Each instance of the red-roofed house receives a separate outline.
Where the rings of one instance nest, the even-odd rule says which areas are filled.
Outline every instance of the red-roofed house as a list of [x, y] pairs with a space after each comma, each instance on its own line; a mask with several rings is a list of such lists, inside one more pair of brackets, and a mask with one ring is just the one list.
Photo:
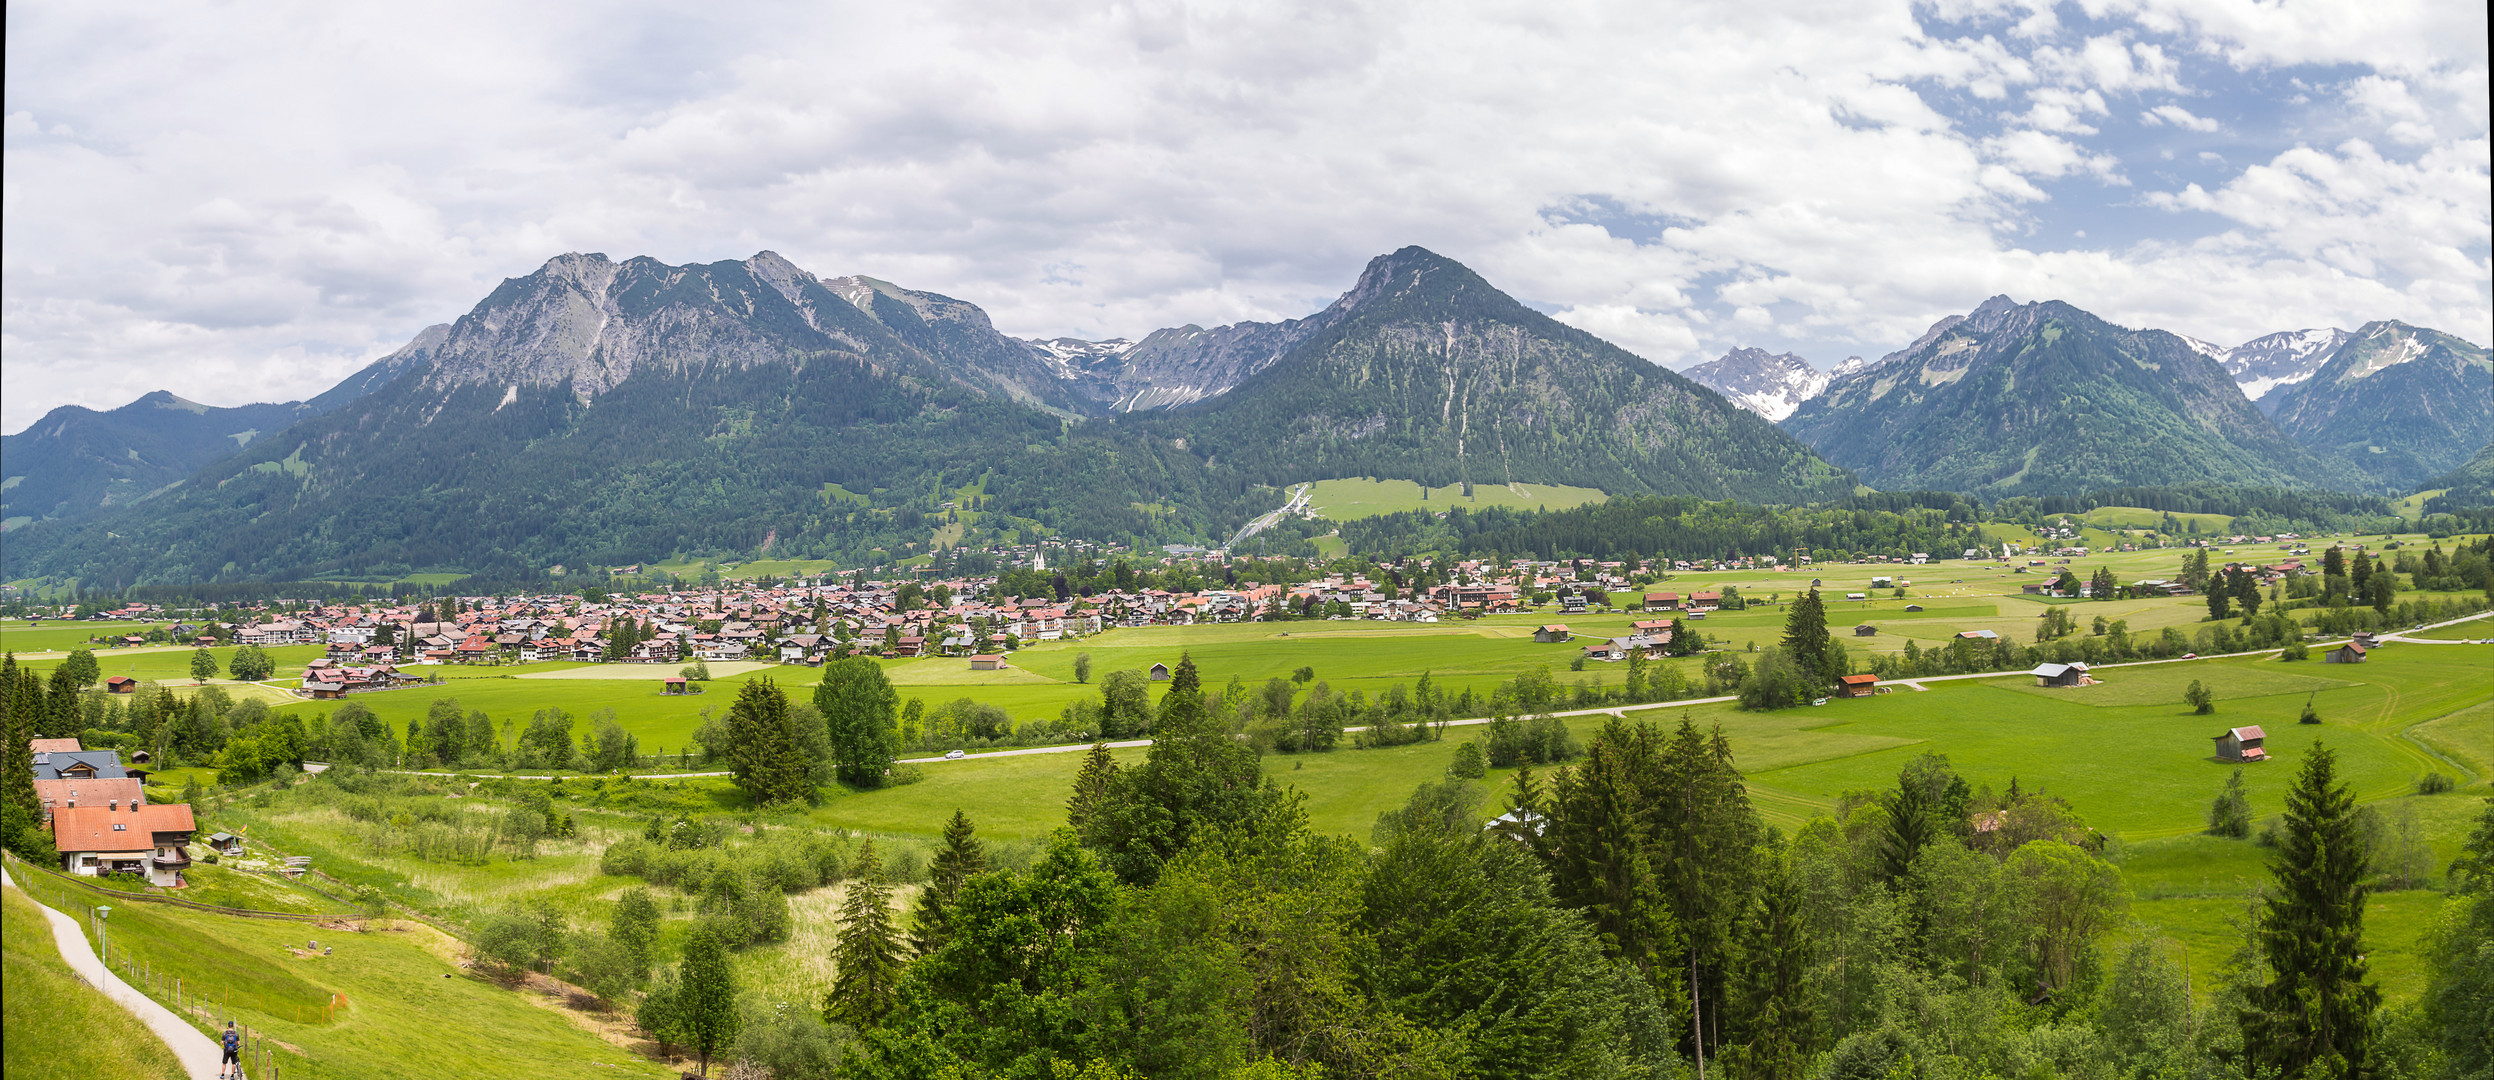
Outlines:
[[181, 884], [181, 872], [191, 864], [186, 847], [196, 829], [190, 804], [136, 805], [109, 800], [104, 804], [57, 809], [51, 822], [56, 850], [69, 873], [91, 876], [112, 872], [144, 873], [151, 884], [168, 887]]
[[144, 804], [143, 780], [127, 776], [118, 778], [74, 778], [36, 779], [32, 781], [41, 804], [43, 817], [47, 822], [58, 809], [70, 807]]

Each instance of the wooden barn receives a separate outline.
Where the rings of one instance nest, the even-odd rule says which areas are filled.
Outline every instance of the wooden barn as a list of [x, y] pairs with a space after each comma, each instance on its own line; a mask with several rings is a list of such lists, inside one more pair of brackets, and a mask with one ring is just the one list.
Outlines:
[[1572, 632], [1566, 624], [1546, 624], [1537, 628], [1534, 635], [1534, 640], [1539, 643], [1563, 643], [1572, 640]]
[[2266, 735], [2258, 725], [2230, 729], [2215, 736], [2216, 756], [2223, 762], [2252, 762], [2265, 761], [2267, 757], [2263, 744]]
[[1875, 696], [1877, 692], [1878, 677], [1874, 674], [1863, 673], [1844, 676], [1839, 679], [1839, 695], [1851, 698], [1863, 698]]
[[2093, 683], [2085, 663], [2044, 663], [2029, 672], [2036, 678], [2038, 687], [2073, 687], [2089, 685]]
[[2325, 660], [2329, 663], [2359, 663], [2367, 661], [2368, 648], [2360, 643], [2351, 641], [2326, 653]]

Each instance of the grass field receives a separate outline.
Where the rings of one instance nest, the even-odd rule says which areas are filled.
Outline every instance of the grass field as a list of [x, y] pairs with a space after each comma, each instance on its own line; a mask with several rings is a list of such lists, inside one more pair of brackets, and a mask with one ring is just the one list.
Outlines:
[[[67, 650], [89, 644], [90, 639], [98, 636], [116, 638], [127, 635], [143, 635], [168, 623], [112, 622], [74, 622], [58, 620], [45, 620], [37, 623], [13, 619], [0, 622], [0, 651], [22, 654]], [[101, 646], [97, 646], [99, 657], [105, 652]]]
[[15, 889], [0, 890], [0, 959], [5, 965], [5, 1040], [0, 1040], [0, 1070], [13, 1080], [182, 1080], [186, 1075], [169, 1047], [138, 1023], [129, 1012], [83, 982], [62, 960], [49, 925], [35, 903]]
[[[303, 1053], [280, 1055], [285, 1075], [321, 1078], [455, 1078], [492, 1075], [585, 1075], [595, 1065], [595, 1075], [666, 1077], [672, 1072], [600, 1039], [560, 1013], [460, 968], [458, 942], [420, 923], [379, 920], [364, 932], [213, 914], [155, 905], [115, 904], [108, 931], [117, 962], [125, 950], [161, 976], [180, 976], [186, 993], [206, 993], [251, 1027]], [[349, 1005], [324, 1024], [320, 1005], [343, 994]], [[491, 1033], [491, 1038], [444, 1038], [446, 1032]], [[318, 940], [328, 952], [303, 955], [310, 940]]]
[[1497, 506], [1519, 509], [1566, 509], [1608, 498], [1601, 490], [1561, 485], [1521, 484], [1503, 485], [1475, 484], [1468, 498], [1460, 486], [1424, 489], [1414, 481], [1345, 478], [1314, 481], [1309, 506], [1319, 516], [1340, 522], [1418, 509], [1440, 513], [1456, 507], [1475, 509]]

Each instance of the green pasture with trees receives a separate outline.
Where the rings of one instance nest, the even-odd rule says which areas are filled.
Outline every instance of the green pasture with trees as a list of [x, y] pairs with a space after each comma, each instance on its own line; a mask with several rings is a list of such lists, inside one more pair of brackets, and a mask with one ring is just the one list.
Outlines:
[[[1012, 679], [969, 678], [965, 662], [852, 660], [722, 674], [680, 698], [633, 680], [562, 678], [563, 666], [451, 671], [440, 685], [277, 706], [224, 685], [188, 686], [191, 650], [7, 663], [0, 687], [10, 739], [81, 731], [215, 771], [194, 797], [204, 827], [246, 831], [259, 853], [310, 855], [335, 903], [425, 912], [456, 933], [355, 934], [350, 965], [275, 951], [293, 925], [151, 909], [133, 923], [131, 947], [207, 975], [257, 965], [241, 996], [270, 1011], [310, 990], [349, 993], [345, 1022], [268, 1028], [308, 1053], [305, 1075], [419, 1075], [409, 1040], [445, 1021], [515, 1030], [529, 1071], [750, 1064], [780, 1076], [1659, 1076], [1704, 1066], [1728, 1077], [2007, 1075], [2473, 1075], [2494, 1060], [2479, 1018], [2494, 992], [2494, 645], [2486, 618], [2331, 664], [2307, 638], [2460, 617], [2485, 605], [2484, 585], [2406, 548], [2323, 559], [2327, 574], [2268, 594], [2180, 552], [2131, 553], [2020, 576], [1992, 564], [1678, 575], [1665, 588], [1726, 587], [1740, 603], [1691, 621], [1664, 659], [1579, 663], [1583, 642], [1534, 643], [1535, 625], [1563, 620], [1581, 637], [1621, 636], [1642, 614], [1624, 609], [1408, 626], [1312, 621], [1122, 631], [1014, 651]], [[0, 790], [0, 843], [38, 852], [28, 785]], [[120, 660], [169, 665], [133, 694], [104, 697], [88, 687]], [[2214, 735], [2262, 727], [2267, 761], [2221, 761]], [[2086, 685], [2043, 686], [2023, 669], [2041, 661], [2090, 663]], [[362, 1004], [393, 978], [435, 988], [406, 1006]], [[202, 882], [248, 903], [257, 881], [223, 866]], [[2141, 595], [2128, 582], [2198, 577], [2199, 595]], [[1835, 679], [1866, 670], [1887, 680], [1873, 697], [1838, 696]], [[549, 977], [576, 989], [561, 1009], [525, 1001]], [[669, 781], [629, 776], [682, 766], [725, 775]], [[1873, 595], [1872, 575], [1913, 580]]]

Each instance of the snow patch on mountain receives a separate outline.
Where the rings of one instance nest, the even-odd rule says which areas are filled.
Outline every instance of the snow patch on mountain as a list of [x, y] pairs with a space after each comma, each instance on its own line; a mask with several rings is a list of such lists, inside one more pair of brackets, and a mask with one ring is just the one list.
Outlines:
[[[1816, 370], [1794, 354], [1770, 354], [1758, 348], [1735, 348], [1719, 359], [1689, 369], [1681, 374], [1723, 395], [1727, 399], [1773, 422], [1790, 416], [1801, 404], [1825, 389], [1833, 376]], [[1858, 356], [1847, 363], [1860, 364]]]
[[2348, 331], [2332, 328], [2314, 328], [2273, 333], [2209, 355], [2217, 359], [2247, 396], [2260, 405], [2264, 412], [2274, 414], [2284, 390], [2307, 380], [2352, 336]]

